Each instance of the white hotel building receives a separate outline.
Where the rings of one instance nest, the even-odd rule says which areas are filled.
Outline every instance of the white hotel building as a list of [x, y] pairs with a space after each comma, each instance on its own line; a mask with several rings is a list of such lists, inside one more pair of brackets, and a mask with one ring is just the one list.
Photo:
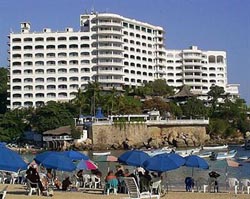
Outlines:
[[108, 90], [113, 88], [122, 89], [123, 86], [138, 86], [156, 79], [166, 79], [167, 83], [172, 86], [180, 86], [184, 84], [190, 85], [192, 91], [204, 94], [208, 92], [211, 85], [214, 84], [223, 87], [234, 95], [238, 95], [238, 85], [227, 85], [227, 74], [226, 53], [223, 51], [202, 51], [193, 46], [189, 49], [185, 50], [167, 50], [164, 45], [164, 32], [163, 28], [120, 16], [115, 14], [103, 13], [93, 13], [80, 15], [80, 31], [75, 31], [71, 28], [67, 28], [62, 32], [53, 32], [48, 28], [44, 28], [42, 32], [31, 32], [31, 26], [28, 22], [21, 23], [21, 33], [10, 33], [9, 38], [9, 69], [10, 77], [9, 82], [10, 104], [9, 108], [13, 109], [18, 107], [37, 106], [52, 100], [55, 101], [67, 101], [73, 98], [78, 88], [84, 89], [89, 81], [98, 81], [104, 89]]

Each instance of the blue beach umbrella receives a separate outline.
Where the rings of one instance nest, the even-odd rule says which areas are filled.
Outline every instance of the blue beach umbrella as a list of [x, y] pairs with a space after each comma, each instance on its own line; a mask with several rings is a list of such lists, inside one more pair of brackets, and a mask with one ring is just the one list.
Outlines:
[[149, 158], [143, 164], [143, 168], [150, 171], [163, 172], [173, 170], [178, 168], [183, 165], [184, 165], [185, 161], [185, 159], [179, 155], [174, 153], [165, 153], [163, 154], [159, 154]]
[[123, 154], [118, 157], [118, 162], [131, 166], [135, 166], [139, 167], [142, 166], [145, 161], [151, 157], [146, 153], [142, 151], [138, 150], [130, 150], [132, 151], [127, 151], [123, 153]]
[[188, 167], [194, 167], [204, 169], [208, 169], [209, 167], [209, 166], [205, 159], [202, 158], [196, 155], [188, 155], [190, 156], [186, 156], [185, 159], [185, 163], [184, 165]]
[[68, 157], [72, 160], [83, 160], [81, 159], [85, 160], [89, 160], [89, 157], [86, 155], [78, 151], [70, 150], [69, 151], [65, 151], [61, 153]]
[[184, 166], [191, 167], [192, 167], [192, 177], [193, 175], [193, 168], [209, 169], [209, 166], [205, 159], [202, 158], [196, 155], [190, 155], [185, 157], [185, 162]]
[[13, 172], [17, 172], [19, 170], [23, 170], [27, 169], [27, 165], [18, 153], [8, 148], [3, 144], [1, 144], [0, 147], [0, 170], [5, 171]]
[[35, 160], [37, 164], [40, 164], [46, 157], [47, 159], [47, 156], [51, 154], [56, 154], [54, 155], [59, 154], [59, 152], [51, 151], [47, 151], [37, 154], [35, 158], [33, 159]]
[[73, 163], [71, 159], [62, 154], [58, 152], [54, 152], [50, 153], [45, 157], [39, 161], [37, 162], [37, 158], [35, 158], [35, 161], [38, 163], [42, 165], [47, 168], [52, 169], [63, 171], [68, 171], [70, 172], [76, 169], [76, 167], [74, 163]]

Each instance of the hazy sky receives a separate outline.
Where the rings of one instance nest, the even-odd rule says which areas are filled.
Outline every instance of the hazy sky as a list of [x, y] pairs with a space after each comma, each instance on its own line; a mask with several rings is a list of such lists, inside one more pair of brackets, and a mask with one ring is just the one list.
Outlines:
[[152, 24], [161, 26], [166, 30], [165, 41], [167, 49], [185, 49], [192, 45], [196, 45], [202, 50], [222, 50], [227, 52], [228, 74], [228, 83], [239, 83], [241, 97], [245, 99], [249, 105], [250, 99], [250, 0], [0, 0], [0, 66], [8, 66], [7, 60], [8, 56], [7, 52], [8, 48], [7, 44], [8, 40], [7, 36], [10, 31], [16, 32], [20, 32], [20, 22], [27, 21], [31, 23], [31, 31], [39, 32], [44, 28], [50, 28], [54, 31], [62, 31], [67, 27], [72, 27], [76, 30], [79, 30], [79, 15], [92, 10], [100, 12], [108, 12], [117, 14]]

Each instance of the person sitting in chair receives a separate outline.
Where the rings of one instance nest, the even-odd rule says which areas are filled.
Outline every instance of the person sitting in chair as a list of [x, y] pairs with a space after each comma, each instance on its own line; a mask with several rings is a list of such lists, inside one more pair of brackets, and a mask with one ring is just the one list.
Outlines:
[[62, 189], [63, 191], [67, 191], [70, 185], [72, 184], [70, 180], [69, 176], [65, 177], [65, 178], [62, 182]]
[[[29, 181], [30, 180], [31, 183], [37, 183], [41, 192], [45, 191], [44, 190], [44, 188], [40, 179], [40, 178], [39, 174], [37, 170], [37, 166], [38, 165], [34, 164], [30, 166], [26, 172], [26, 177]], [[35, 187], [36, 186], [35, 184], [31, 184], [31, 187]]]

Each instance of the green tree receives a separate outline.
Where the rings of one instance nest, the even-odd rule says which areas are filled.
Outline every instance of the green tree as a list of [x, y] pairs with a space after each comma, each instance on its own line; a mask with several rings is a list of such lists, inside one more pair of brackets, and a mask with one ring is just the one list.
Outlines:
[[148, 110], [152, 110], [156, 109], [156, 110], [160, 111], [161, 114], [163, 114], [167, 112], [170, 112], [170, 108], [169, 104], [166, 103], [162, 98], [158, 97], [152, 97], [154, 98], [145, 101], [143, 105], [143, 109], [146, 110], [144, 109]]
[[5, 68], [0, 68], [0, 78], [1, 76], [0, 81], [0, 114], [4, 114], [7, 110], [7, 98], [8, 94], [7, 92], [8, 86], [7, 87], [8, 76], [8, 70]]
[[102, 101], [101, 105], [103, 108], [107, 113], [108, 114], [113, 114], [114, 112], [117, 101], [117, 98], [119, 94], [120, 96], [120, 92], [118, 92], [116, 88], [113, 87], [111, 91], [107, 92], [106, 91], [106, 95], [103, 95]]
[[220, 87], [216, 85], [212, 85], [210, 88], [210, 91], [207, 93], [211, 104], [211, 111], [210, 115], [214, 114], [215, 112], [216, 114], [216, 110], [219, 105], [218, 99], [220, 98], [224, 98], [225, 96], [225, 92], [223, 87]]
[[86, 101], [90, 108], [90, 111], [92, 115], [95, 115], [96, 108], [99, 106], [100, 106], [102, 91], [101, 93], [102, 89], [99, 83], [97, 82], [89, 82], [87, 86], [86, 91], [84, 93], [86, 97]]
[[47, 105], [40, 107], [37, 108], [29, 119], [33, 129], [41, 133], [45, 131], [57, 128], [61, 126], [72, 125], [74, 124], [73, 116], [70, 111], [65, 108], [67, 107], [64, 103], [54, 102], [52, 101], [47, 103]]
[[0, 139], [1, 141], [12, 142], [17, 142], [23, 135], [25, 128], [26, 130], [27, 124], [24, 119], [25, 115], [24, 114], [25, 112], [20, 109], [14, 109], [14, 110], [6, 112], [0, 121]]
[[169, 102], [170, 111], [171, 115], [178, 118], [183, 116], [183, 112], [180, 106], [173, 102]]
[[191, 97], [193, 98], [189, 98], [187, 102], [185, 104], [181, 105], [183, 113], [187, 118], [197, 118], [206, 117], [208, 112], [206, 107], [204, 105], [203, 101], [199, 99], [195, 98], [197, 97]]
[[89, 106], [89, 104], [87, 104], [87, 100], [82, 90], [79, 88], [76, 93], [76, 94], [75, 98], [70, 101], [75, 105], [75, 106], [79, 108], [79, 115], [82, 115], [82, 112], [84, 108]]
[[225, 137], [227, 128], [231, 127], [230, 126], [228, 122], [222, 119], [218, 119], [216, 118], [214, 119], [210, 119], [209, 125], [208, 125], [207, 129], [208, 135], [209, 133], [212, 138], [215, 137], [219, 136], [221, 137]]
[[82, 131], [78, 129], [74, 126], [71, 125], [71, 134], [72, 138], [76, 139], [80, 139], [81, 135], [82, 135]]

